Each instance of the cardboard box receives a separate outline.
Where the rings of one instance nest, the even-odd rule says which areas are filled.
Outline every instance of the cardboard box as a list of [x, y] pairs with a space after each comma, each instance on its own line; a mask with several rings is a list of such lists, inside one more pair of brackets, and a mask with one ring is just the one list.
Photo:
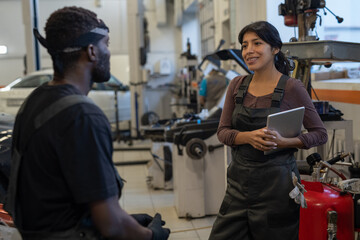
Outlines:
[[331, 71], [327, 72], [319, 72], [313, 73], [311, 74], [312, 80], [322, 80], [337, 79], [348, 78], [347, 73], [346, 71]]

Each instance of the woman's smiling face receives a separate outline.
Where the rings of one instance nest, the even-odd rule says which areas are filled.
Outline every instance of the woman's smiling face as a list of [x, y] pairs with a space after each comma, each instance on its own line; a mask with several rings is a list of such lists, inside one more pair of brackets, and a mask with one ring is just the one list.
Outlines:
[[259, 37], [256, 33], [250, 31], [245, 33], [243, 38], [242, 49], [242, 55], [249, 69], [253, 71], [257, 71], [265, 69], [269, 66], [274, 65], [274, 56], [280, 51], [276, 48], [273, 48], [267, 43]]

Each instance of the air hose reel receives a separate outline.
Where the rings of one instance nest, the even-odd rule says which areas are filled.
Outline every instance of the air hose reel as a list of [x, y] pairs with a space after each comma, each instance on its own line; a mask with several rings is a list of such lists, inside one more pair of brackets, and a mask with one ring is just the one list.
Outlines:
[[198, 138], [193, 138], [187, 142], [186, 145], [186, 152], [189, 157], [195, 160], [199, 160], [204, 157], [207, 151], [207, 147], [205, 143], [202, 139]]

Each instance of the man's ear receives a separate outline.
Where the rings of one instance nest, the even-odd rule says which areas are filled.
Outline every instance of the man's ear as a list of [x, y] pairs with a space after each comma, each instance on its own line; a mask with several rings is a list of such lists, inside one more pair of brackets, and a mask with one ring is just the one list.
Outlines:
[[96, 50], [94, 45], [92, 44], [88, 45], [88, 46], [86, 50], [87, 50], [87, 53], [89, 61], [95, 62], [96, 60]]

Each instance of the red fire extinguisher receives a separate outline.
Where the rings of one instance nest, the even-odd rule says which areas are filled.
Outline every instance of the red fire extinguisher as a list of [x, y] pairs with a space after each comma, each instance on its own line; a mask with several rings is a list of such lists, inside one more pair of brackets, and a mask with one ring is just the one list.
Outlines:
[[[352, 195], [348, 193], [344, 193], [339, 189], [334, 186], [321, 183], [322, 182], [313, 182], [301, 181], [307, 191], [304, 194], [307, 204], [307, 208], [302, 208], [300, 211], [300, 219], [299, 240], [326, 240], [330, 239], [349, 240], [354, 240], [354, 208]], [[335, 238], [331, 238], [332, 234]]]
[[[350, 153], [341, 154], [326, 162], [322, 160], [319, 154], [315, 153], [307, 157], [307, 162], [311, 167], [312, 182], [306, 181], [301, 181], [305, 188], [304, 196], [308, 207], [300, 209], [300, 219], [299, 240], [354, 240], [354, 234], [355, 218], [354, 214], [355, 210], [354, 197], [354, 192], [347, 188], [351, 184], [360, 181], [357, 179], [348, 179], [340, 172], [331, 165], [349, 156], [352, 161], [351, 166], [355, 165]], [[328, 170], [332, 171], [342, 179], [338, 183], [330, 184], [326, 183], [326, 175]], [[327, 168], [324, 174], [320, 177], [322, 168]]]

